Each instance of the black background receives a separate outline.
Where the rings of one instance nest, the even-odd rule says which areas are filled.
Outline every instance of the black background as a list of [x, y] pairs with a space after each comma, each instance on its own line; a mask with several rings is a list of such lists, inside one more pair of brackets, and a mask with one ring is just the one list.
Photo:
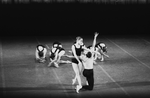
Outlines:
[[106, 4], [102, 3], [81, 3], [77, 2], [69, 3], [58, 3], [54, 2], [56, 3], [28, 3], [14, 4], [16, 3], [8, 4], [2, 4], [1, 7], [1, 25], [2, 23], [1, 29], [1, 33], [4, 37], [5, 35], [10, 36], [23, 36], [27, 35], [32, 36], [49, 36], [54, 35], [58, 36], [67, 35], [93, 35], [93, 33], [97, 31], [98, 32], [102, 35], [112, 36], [127, 35], [137, 35], [141, 36], [141, 35], [145, 36], [149, 33], [150, 23], [149, 25], [150, 20], [149, 15], [150, 17], [150, 11], [149, 4], [145, 3], [144, 4], [136, 3], [125, 3], [127, 4], [121, 3], [116, 4], [110, 3]]

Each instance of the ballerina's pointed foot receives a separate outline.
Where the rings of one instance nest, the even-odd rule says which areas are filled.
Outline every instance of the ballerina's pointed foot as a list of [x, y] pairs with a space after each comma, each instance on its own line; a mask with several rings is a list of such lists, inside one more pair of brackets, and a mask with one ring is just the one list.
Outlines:
[[74, 85], [76, 81], [76, 79], [72, 79], [72, 85]]
[[83, 86], [77, 85], [76, 88], [76, 92], [79, 93], [79, 91], [82, 87]]

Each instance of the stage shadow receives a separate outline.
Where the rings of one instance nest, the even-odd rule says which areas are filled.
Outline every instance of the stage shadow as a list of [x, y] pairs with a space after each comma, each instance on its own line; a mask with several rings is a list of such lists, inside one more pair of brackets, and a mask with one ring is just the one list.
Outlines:
[[[111, 82], [100, 84], [95, 84], [94, 88], [98, 90], [101, 90], [113, 88], [127, 87], [137, 87], [150, 86], [150, 81], [141, 81], [137, 82], [123, 81], [118, 81], [116, 82]], [[118, 85], [119, 85], [119, 86], [118, 87]]]
[[[57, 90], [64, 90], [66, 87], [68, 90], [72, 90], [71, 89], [71, 85], [67, 84], [49, 84], [47, 85], [40, 85], [36, 87], [12, 87], [0, 88], [2, 92], [3, 91], [25, 91], [36, 90], [34, 91], [43, 90], [52, 90], [50, 91]], [[63, 88], [64, 86], [65, 88]], [[69, 89], [69, 88], [70, 88], [70, 89]]]

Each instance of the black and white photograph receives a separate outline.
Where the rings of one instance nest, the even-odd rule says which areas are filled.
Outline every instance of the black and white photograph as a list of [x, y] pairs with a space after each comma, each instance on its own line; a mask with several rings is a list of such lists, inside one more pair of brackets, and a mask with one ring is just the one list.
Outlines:
[[149, 0], [0, 0], [0, 78], [0, 92], [3, 98], [11, 98], [9, 97], [20, 98], [24, 97], [27, 98], [82, 98], [150, 98], [150, 38], [149, 34], [150, 30], [150, 4]]

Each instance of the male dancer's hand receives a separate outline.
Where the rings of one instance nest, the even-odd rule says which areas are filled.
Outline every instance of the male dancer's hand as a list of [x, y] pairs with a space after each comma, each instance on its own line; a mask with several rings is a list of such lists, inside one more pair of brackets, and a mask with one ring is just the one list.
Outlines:
[[96, 32], [95, 32], [94, 36], [95, 35], [94, 37], [96, 37], [100, 34]]

